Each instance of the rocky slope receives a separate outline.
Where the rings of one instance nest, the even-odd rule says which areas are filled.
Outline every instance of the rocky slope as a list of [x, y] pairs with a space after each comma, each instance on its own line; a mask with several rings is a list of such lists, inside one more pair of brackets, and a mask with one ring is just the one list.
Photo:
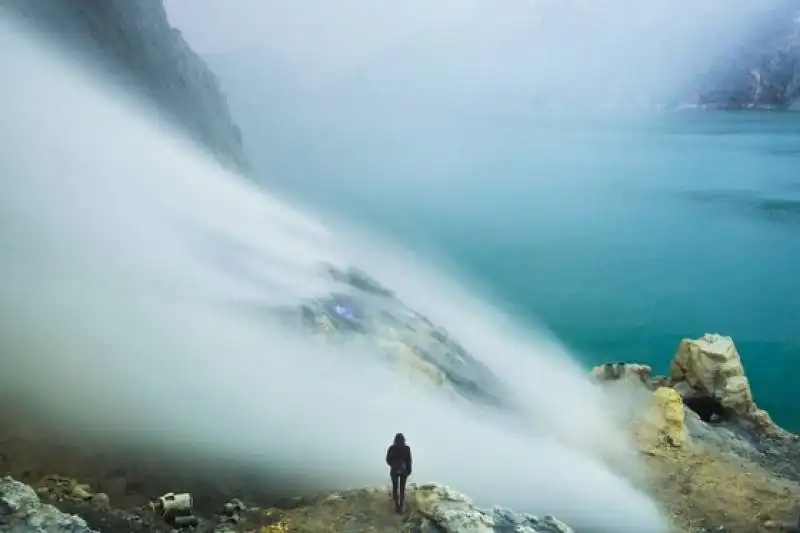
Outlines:
[[787, 0], [777, 9], [756, 24], [752, 35], [747, 36], [741, 44], [720, 59], [697, 81], [696, 92], [683, 104], [687, 107], [695, 107], [715, 109], [759, 109], [784, 110], [791, 106], [800, 96], [800, 6], [796, 0]]
[[239, 171], [247, 171], [248, 164], [243, 151], [240, 131], [231, 118], [226, 99], [215, 75], [183, 39], [180, 32], [169, 24], [162, 0], [58, 0], [0, 0], [0, 7], [19, 15], [57, 39], [59, 47], [69, 47], [100, 61], [104, 70], [113, 74], [119, 84], [128, 88], [135, 87], [155, 104], [163, 116], [179, 124], [197, 142], [210, 151], [223, 163]]
[[689, 532], [704, 528], [715, 531], [742, 532], [799, 531], [800, 491], [800, 439], [777, 425], [756, 404], [738, 352], [732, 338], [709, 333], [700, 339], [682, 339], [672, 363], [670, 376], [650, 376], [651, 370], [647, 365], [618, 363], [593, 368], [592, 375], [603, 386], [625, 388], [642, 399], [640, 409], [630, 416], [631, 430], [648, 465], [652, 484], [649, 490], [668, 509], [679, 525]]

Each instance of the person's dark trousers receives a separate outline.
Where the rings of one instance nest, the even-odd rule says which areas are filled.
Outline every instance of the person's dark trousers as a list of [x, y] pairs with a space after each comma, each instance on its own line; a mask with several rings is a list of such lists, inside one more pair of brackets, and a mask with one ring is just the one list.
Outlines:
[[392, 488], [392, 495], [395, 506], [397, 512], [401, 512], [404, 504], [407, 475], [391, 474]]

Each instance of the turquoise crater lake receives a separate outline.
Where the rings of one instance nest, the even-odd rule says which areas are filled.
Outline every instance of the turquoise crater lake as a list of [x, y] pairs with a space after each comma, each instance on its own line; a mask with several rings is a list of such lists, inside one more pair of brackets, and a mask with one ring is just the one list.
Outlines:
[[588, 365], [611, 361], [635, 361], [653, 365], [657, 373], [666, 371], [680, 339], [717, 331], [735, 338], [759, 404], [790, 430], [800, 431], [800, 412], [795, 401], [800, 357], [800, 113], [775, 114], [750, 112], [672, 113], [627, 120], [566, 121], [453, 117], [417, 121], [411, 118], [371, 119], [290, 116], [291, 111], [274, 110], [271, 120], [249, 135], [252, 152], [277, 183], [304, 197], [319, 200], [384, 230], [411, 247], [434, 250], [455, 264], [513, 314], [530, 323], [545, 324]]

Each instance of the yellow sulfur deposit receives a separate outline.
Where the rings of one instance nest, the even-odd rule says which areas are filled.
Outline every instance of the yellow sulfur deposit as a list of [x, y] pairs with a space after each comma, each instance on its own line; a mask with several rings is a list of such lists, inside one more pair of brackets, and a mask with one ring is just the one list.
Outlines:
[[677, 391], [673, 388], [669, 387], [660, 387], [653, 394], [648, 418], [649, 422], [653, 423], [658, 430], [662, 442], [674, 446], [682, 446], [686, 440], [686, 433], [684, 423], [685, 414], [681, 398]]

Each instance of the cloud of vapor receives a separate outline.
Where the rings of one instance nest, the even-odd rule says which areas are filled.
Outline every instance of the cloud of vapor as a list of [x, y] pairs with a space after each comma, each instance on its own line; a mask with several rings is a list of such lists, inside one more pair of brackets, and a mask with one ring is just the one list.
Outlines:
[[[513, 198], [534, 198], [571, 184], [580, 190], [546, 201], [538, 209], [573, 203], [576, 196], [587, 197], [577, 179], [606, 178], [593, 154], [627, 156], [629, 139], [605, 135], [592, 120], [625, 118], [648, 106], [694, 96], [691, 80], [711, 68], [727, 62], [726, 55], [783, 0], [752, 1], [744, 0], [593, 0], [465, 0], [378, 2], [369, 0], [241, 1], [234, 7], [220, 0], [166, 1], [170, 20], [203, 53], [221, 79], [252, 162], [274, 186], [358, 212], [391, 213], [395, 220], [441, 213], [468, 212], [457, 222], [462, 228], [483, 205], [498, 202], [506, 213]], [[534, 191], [521, 190], [524, 183], [548, 182]], [[583, 162], [582, 172], [570, 171]], [[532, 211], [526, 204], [516, 210]]]
[[654, 0], [646, 3], [633, 0], [605, 0], [591, 3], [578, 0], [446, 0], [433, 4], [419, 0], [404, 2], [371, 2], [367, 0], [311, 0], [289, 3], [274, 0], [237, 2], [235, 9], [221, 0], [203, 0], [193, 3], [170, 0], [166, 3], [173, 23], [204, 53], [246, 56], [253, 80], [282, 68], [293, 89], [319, 97], [369, 105], [422, 105], [452, 110], [474, 105], [490, 105], [496, 110], [531, 106], [590, 107], [613, 105], [639, 105], [667, 97], [733, 45], [754, 22], [780, 4], [782, 0], [753, 3], [746, 0]]
[[[382, 454], [395, 431], [404, 431], [415, 453], [415, 479], [449, 483], [486, 505], [502, 504], [520, 511], [557, 514], [577, 527], [618, 532], [661, 533], [665, 525], [654, 503], [606, 463], [637, 465], [612, 412], [625, 399], [608, 397], [585, 381], [582, 372], [553, 339], [516, 330], [511, 321], [432, 270], [427, 263], [353, 232], [343, 236], [219, 167], [134, 100], [117, 93], [73, 59], [61, 57], [6, 20], [0, 19], [0, 61], [4, 66], [0, 130], [0, 347], [3, 359], [0, 397], [112, 445], [136, 444], [168, 454], [184, 452], [219, 465], [243, 463], [294, 488], [347, 487], [386, 483]], [[403, 300], [445, 326], [512, 388], [524, 413], [517, 426], [395, 374], [364, 349], [331, 347], [314, 339], [290, 334], [250, 304], [282, 304], [331, 289], [317, 271], [321, 262], [355, 263], [398, 292]]]

